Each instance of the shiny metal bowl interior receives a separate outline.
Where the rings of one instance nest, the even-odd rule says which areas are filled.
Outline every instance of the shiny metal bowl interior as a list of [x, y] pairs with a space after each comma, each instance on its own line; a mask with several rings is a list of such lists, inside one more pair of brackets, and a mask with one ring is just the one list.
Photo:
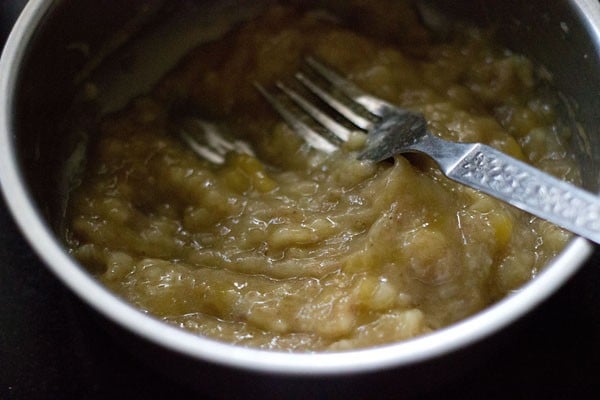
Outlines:
[[[76, 0], [49, 1], [31, 0], [11, 34], [0, 63], [0, 175], [4, 196], [25, 236], [41, 258], [63, 282], [104, 317], [138, 337], [174, 354], [181, 354], [194, 361], [254, 371], [293, 376], [325, 376], [376, 371], [396, 367], [405, 367], [452, 353], [479, 341], [509, 325], [555, 292], [583, 264], [593, 247], [583, 239], [576, 239], [535, 279], [520, 291], [473, 317], [435, 333], [405, 342], [377, 348], [339, 353], [315, 354], [292, 354], [241, 348], [192, 335], [162, 323], [136, 310], [113, 295], [100, 285], [66, 253], [60, 239], [60, 217], [67, 185], [64, 174], [67, 162], [77, 148], [79, 138], [64, 133], [77, 131], [77, 126], [65, 125], [65, 117], [73, 108], [82, 74], [95, 73], [98, 65], [115, 63], [111, 51], [127, 45], [127, 39], [145, 36], [146, 46], [167, 31], [160, 23], [171, 15], [173, 3], [189, 8], [191, 1], [169, 2], [156, 0], [141, 2], [99, 2]], [[456, 16], [497, 27], [500, 38], [516, 50], [525, 53], [550, 71], [568, 106], [570, 116], [581, 128], [573, 143], [584, 172], [584, 186], [595, 193], [600, 187], [600, 95], [600, 4], [594, 0], [574, 0], [557, 2], [508, 0], [500, 1], [477, 1], [433, 2], [449, 16]], [[142, 91], [168, 67], [168, 63], [136, 76], [137, 86], [126, 93], [115, 91], [112, 97], [129, 96]], [[151, 51], [137, 51], [134, 63], [142, 65], [157, 65], [146, 57], [158, 55], [172, 62], [186, 49]], [[218, 2], [202, 1], [202, 10], [212, 9], [216, 4], [222, 13], [236, 7], [236, 1]], [[131, 70], [120, 77], [110, 74], [106, 81], [132, 80]], [[201, 12], [202, 17], [208, 24], [217, 14]], [[90, 54], [101, 55], [92, 62], [86, 57]], [[112, 98], [111, 108], [120, 100]], [[200, 34], [196, 40], [208, 39]]]

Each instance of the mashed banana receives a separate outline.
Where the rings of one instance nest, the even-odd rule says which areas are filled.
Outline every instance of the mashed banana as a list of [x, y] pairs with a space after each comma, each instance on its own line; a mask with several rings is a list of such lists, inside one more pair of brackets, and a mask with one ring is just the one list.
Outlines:
[[[378, 164], [356, 160], [356, 149], [348, 146], [329, 156], [310, 149], [287, 128], [254, 89], [253, 81], [269, 86], [277, 80], [289, 80], [307, 54], [318, 57], [376, 96], [424, 114], [433, 133], [453, 141], [486, 143], [564, 179], [577, 181], [579, 172], [563, 146], [570, 132], [558, 124], [553, 97], [549, 96], [528, 59], [492, 45], [484, 32], [470, 28], [459, 29], [447, 41], [439, 42], [422, 27], [410, 9], [399, 1], [382, 8], [368, 6], [361, 10], [387, 10], [386, 15], [363, 15], [362, 21], [380, 20], [376, 30], [351, 29], [323, 13], [276, 7], [219, 40], [196, 49], [147, 96], [137, 99], [125, 111], [102, 120], [99, 137], [91, 147], [84, 181], [71, 196], [68, 241], [74, 256], [93, 271], [106, 286], [145, 312], [199, 334], [245, 346], [294, 351], [338, 350], [365, 347], [407, 339], [452, 324], [494, 303], [529, 280], [564, 246], [570, 236], [560, 229], [480, 193], [447, 180], [427, 156], [411, 155]], [[176, 120], [182, 108], [221, 122], [232, 133], [252, 144], [258, 156], [230, 153], [221, 167], [199, 158], [176, 137]]]

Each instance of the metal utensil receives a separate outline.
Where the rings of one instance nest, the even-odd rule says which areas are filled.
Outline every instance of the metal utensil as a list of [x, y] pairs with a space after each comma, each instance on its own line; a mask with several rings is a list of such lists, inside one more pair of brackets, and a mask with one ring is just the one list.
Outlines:
[[[308, 75], [298, 72], [295, 76], [307, 89], [359, 129], [368, 133], [365, 148], [357, 157], [378, 162], [401, 153], [416, 152], [427, 154], [436, 161], [443, 173], [450, 179], [479, 190], [600, 244], [600, 197], [550, 175], [489, 146], [479, 143], [455, 143], [437, 137], [427, 130], [427, 123], [423, 115], [391, 104], [365, 92], [333, 70], [313, 58], [307, 58], [306, 63], [312, 72], [332, 85], [332, 90], [327, 90]], [[299, 93], [278, 81], [277, 86], [288, 98], [324, 129], [313, 127], [281, 100], [258, 83], [256, 87], [292, 129], [312, 147], [325, 152], [334, 152], [339, 146], [339, 142], [348, 140], [351, 130], [332, 117]], [[334, 140], [325, 138], [325, 130], [335, 136]]]

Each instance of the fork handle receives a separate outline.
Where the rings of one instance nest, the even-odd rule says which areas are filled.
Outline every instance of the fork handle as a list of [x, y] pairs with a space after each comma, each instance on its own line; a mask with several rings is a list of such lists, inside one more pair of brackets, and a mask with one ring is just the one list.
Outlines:
[[[550, 175], [489, 146], [481, 144], [469, 144], [449, 142], [429, 134], [428, 141], [444, 141], [443, 146], [432, 144], [427, 151], [439, 164], [444, 173], [451, 179], [486, 193], [541, 218], [567, 229], [596, 243], [600, 243], [600, 197]], [[437, 151], [432, 154], [431, 147], [437, 149], [446, 148], [444, 152]]]

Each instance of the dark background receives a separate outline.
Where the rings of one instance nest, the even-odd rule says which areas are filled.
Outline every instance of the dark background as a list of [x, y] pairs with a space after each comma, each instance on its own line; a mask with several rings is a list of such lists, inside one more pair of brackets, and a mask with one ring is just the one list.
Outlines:
[[[0, 399], [109, 399], [132, 398], [138, 399], [181, 398], [207, 398], [203, 394], [179, 385], [160, 375], [120, 347], [120, 343], [107, 333], [80, 301], [76, 298], [45, 268], [21, 237], [0, 197]], [[486, 344], [495, 348], [462, 375], [421, 398], [600, 398], [600, 336], [600, 248], [597, 247], [592, 258], [569, 283], [541, 306], [502, 334], [503, 340], [488, 339]], [[25, 1], [0, 0], [0, 44], [4, 42], [9, 30]]]

